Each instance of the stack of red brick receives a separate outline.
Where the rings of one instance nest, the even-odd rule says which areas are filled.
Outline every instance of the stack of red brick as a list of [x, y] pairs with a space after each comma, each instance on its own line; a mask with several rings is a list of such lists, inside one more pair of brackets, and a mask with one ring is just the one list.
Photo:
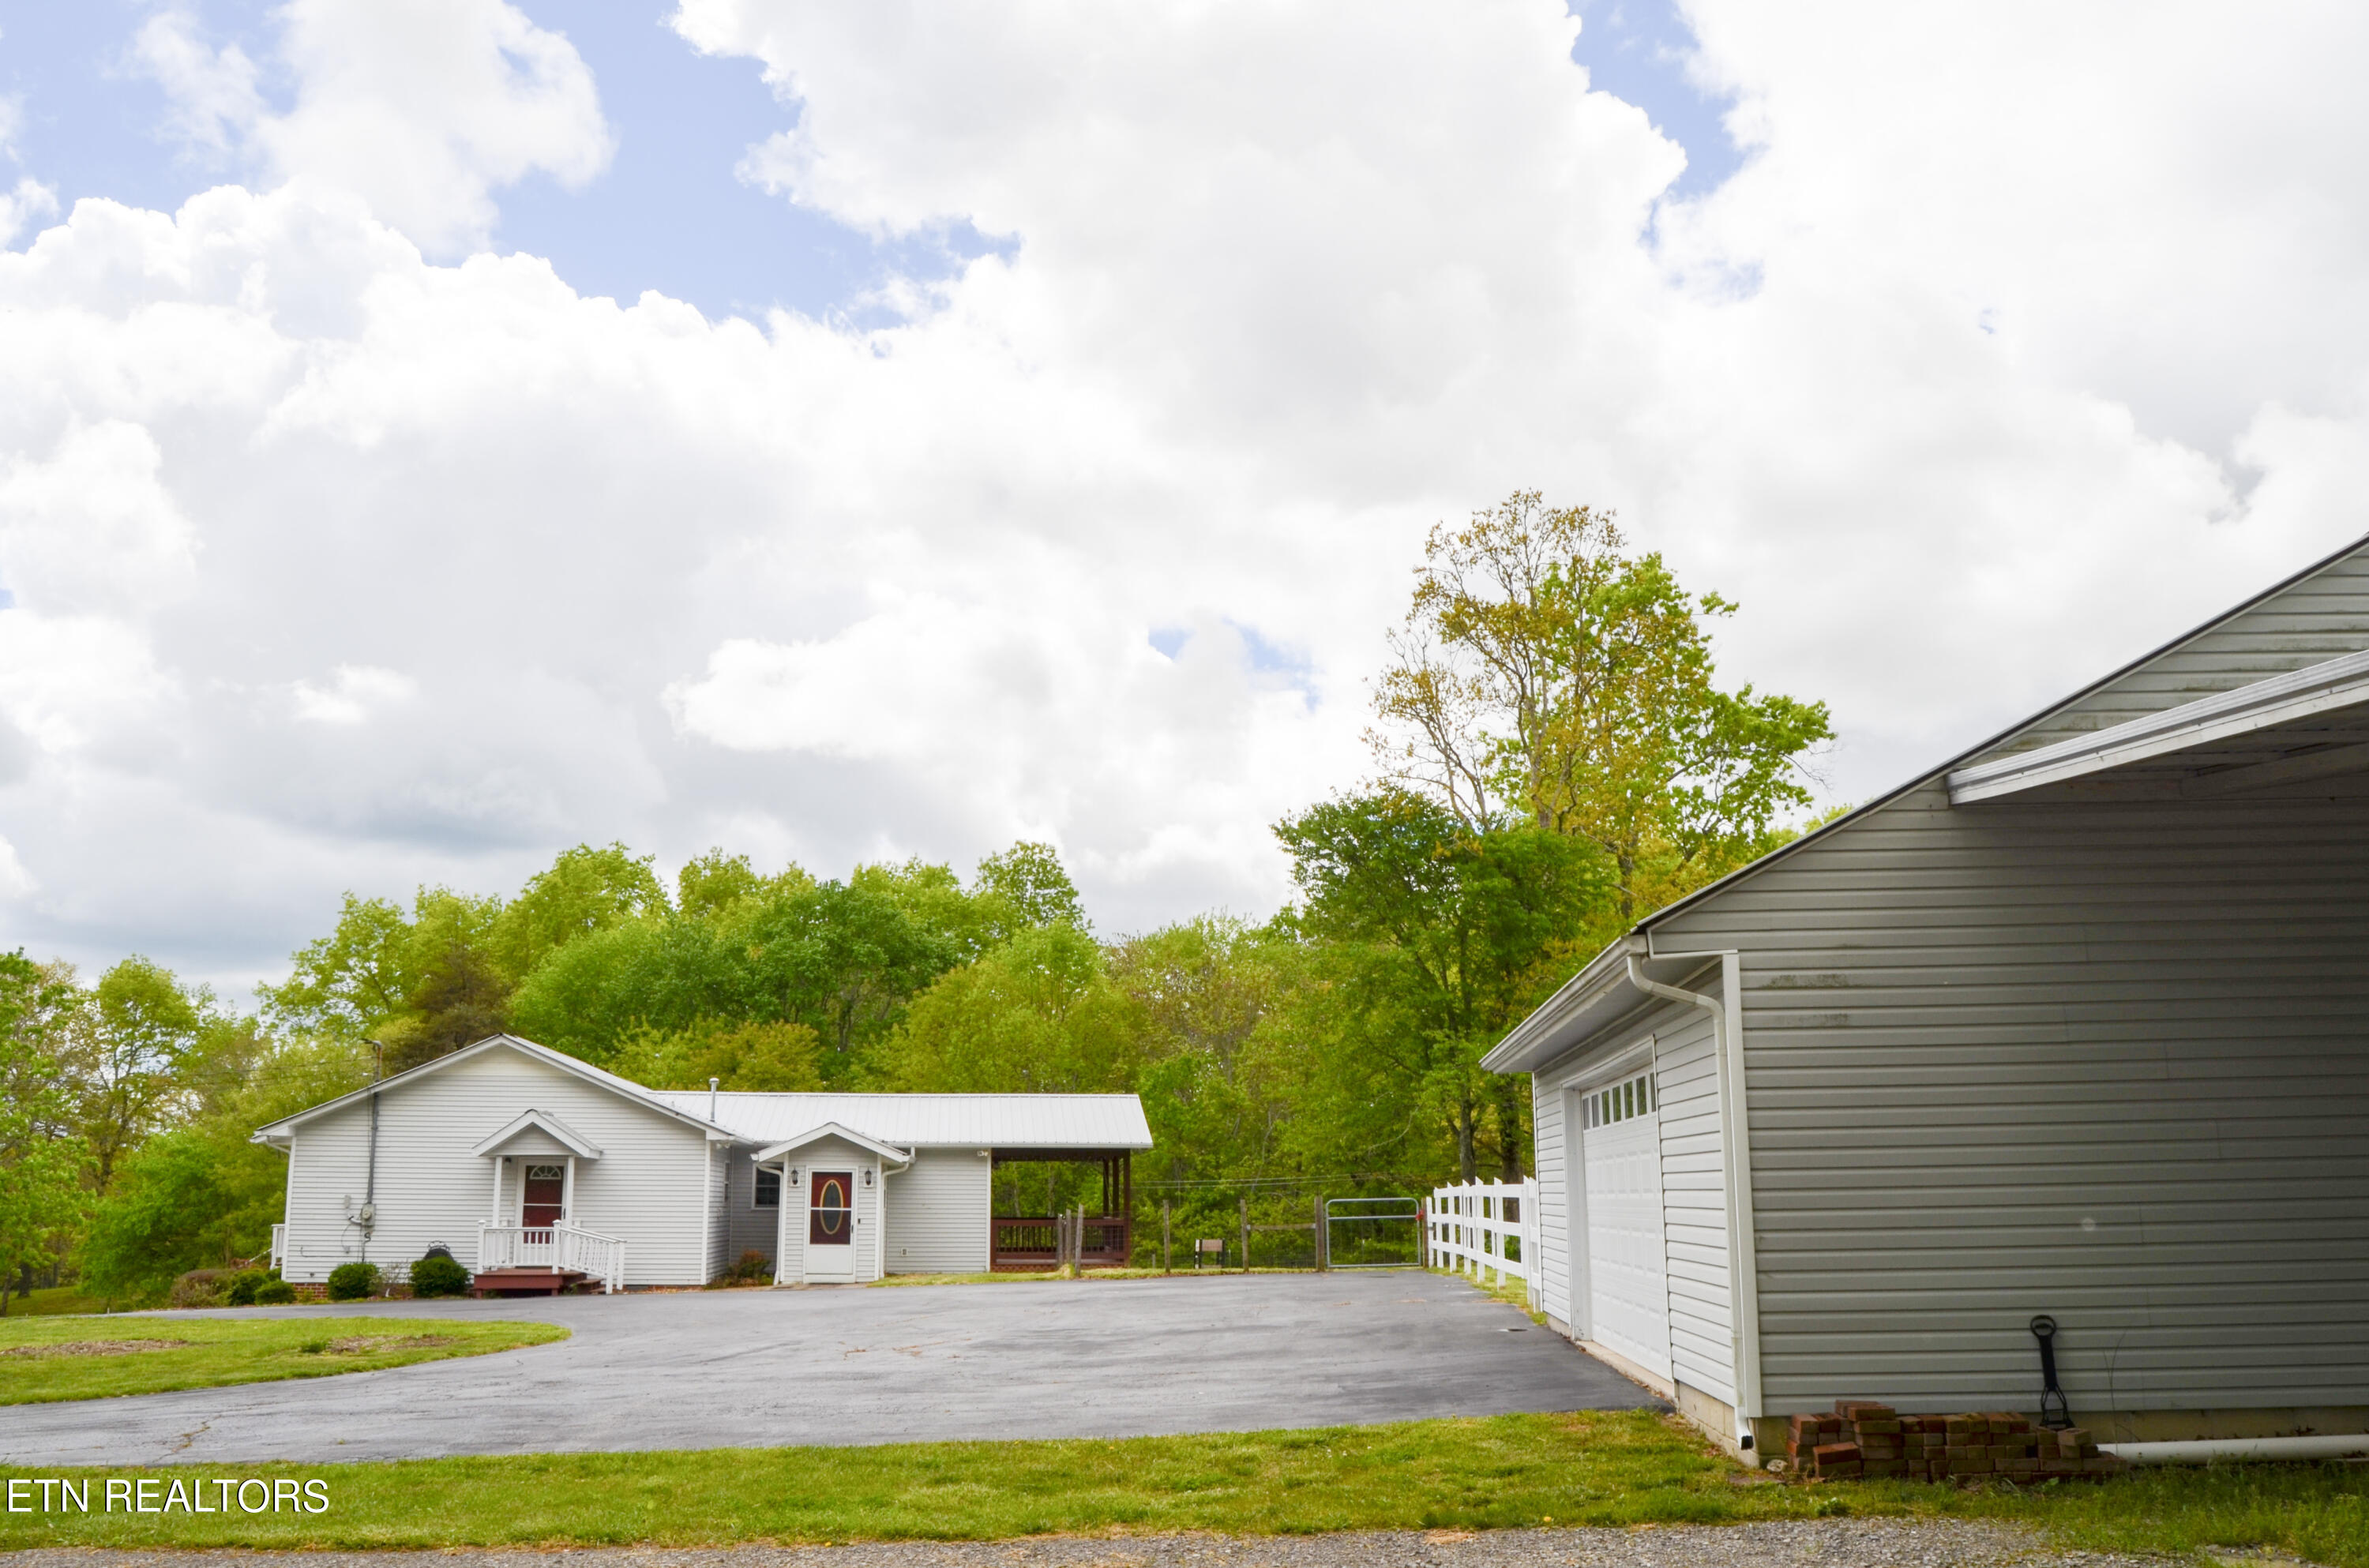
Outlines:
[[1834, 1414], [1798, 1414], [1790, 1418], [1788, 1458], [1790, 1472], [1800, 1478], [1842, 1479], [1892, 1477], [1934, 1482], [1957, 1477], [2003, 1477], [2017, 1481], [2100, 1476], [2127, 1469], [2126, 1461], [2101, 1452], [2088, 1430], [2038, 1428], [2026, 1416], [2007, 1413], [1902, 1416], [1890, 1406], [1870, 1402], [1837, 1400]]

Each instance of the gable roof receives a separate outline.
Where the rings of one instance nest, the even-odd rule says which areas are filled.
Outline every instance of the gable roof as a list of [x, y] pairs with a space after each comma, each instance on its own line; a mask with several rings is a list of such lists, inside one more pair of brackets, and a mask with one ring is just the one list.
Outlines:
[[[902, 1149], [924, 1147], [1106, 1150], [1114, 1152], [1151, 1149], [1152, 1139], [1139, 1096], [1130, 1093], [725, 1093], [714, 1094], [715, 1121], [746, 1139], [770, 1146], [829, 1123], [862, 1130], [866, 1135]], [[688, 1108], [708, 1104], [709, 1091], [652, 1091], [657, 1097]]]
[[[1859, 807], [1645, 916], [1607, 947], [1483, 1056], [1481, 1066], [1501, 1073], [1529, 1070], [1628, 1013], [1660, 1004], [1629, 979], [1630, 963], [1652, 960], [1651, 931], [1680, 913], [1713, 899], [1839, 830], [1935, 783], [1961, 774], [1977, 782], [1991, 774], [1993, 763], [2027, 753], [2022, 765], [2044, 767], [2093, 750], [2104, 757], [2124, 743], [2254, 707], [2262, 724], [2285, 722], [2294, 715], [2274, 711], [2282, 698], [2348, 683], [2355, 654], [2369, 653], [2369, 535], [2363, 536], [2039, 712]], [[1661, 960], [1700, 970], [1704, 960], [1698, 955]], [[2008, 763], [1997, 771], [2010, 776], [2019, 764]], [[2246, 697], [2222, 696], [2259, 686]]]
[[908, 1164], [913, 1157], [912, 1151], [889, 1145], [833, 1122], [826, 1122], [789, 1139], [761, 1149], [754, 1157], [758, 1162], [768, 1163], [825, 1139], [835, 1138], [857, 1146], [887, 1160]]
[[541, 1131], [577, 1155], [589, 1161], [599, 1161], [602, 1150], [555, 1116], [537, 1109], [530, 1109], [474, 1147], [471, 1153], [480, 1156], [490, 1154], [529, 1130]]
[[712, 1140], [732, 1141], [731, 1132], [628, 1080], [605, 1071], [581, 1060], [514, 1036], [495, 1035], [375, 1083], [298, 1112], [256, 1129], [249, 1141], [283, 1145], [299, 1127], [346, 1106], [361, 1102], [374, 1093], [383, 1094], [497, 1049], [509, 1049], [706, 1133]]

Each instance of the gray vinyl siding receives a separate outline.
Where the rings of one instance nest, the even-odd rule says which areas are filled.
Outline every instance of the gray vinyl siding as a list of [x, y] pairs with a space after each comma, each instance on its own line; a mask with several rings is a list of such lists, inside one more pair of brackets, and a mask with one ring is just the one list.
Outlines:
[[1661, 1162], [1674, 1379], [1734, 1405], [1734, 1334], [1715, 1033], [1710, 1015], [1697, 1008], [1669, 1013], [1657, 1039], [1655, 1092], [1660, 1107]]
[[1997, 802], [1953, 810], [1936, 784], [1857, 818], [1654, 928], [1657, 953], [1739, 951], [1766, 1414], [1814, 1410], [1849, 1395], [1920, 1410], [2033, 1409], [2039, 1371], [2027, 1320], [2043, 1311], [2059, 1319], [2062, 1379], [2076, 1410], [2225, 1409], [2369, 1403], [2369, 816], [2361, 800], [2300, 790], [2221, 802]]
[[728, 1266], [751, 1250], [771, 1260], [775, 1256], [779, 1211], [774, 1207], [758, 1208], [755, 1204], [755, 1167], [752, 1150], [744, 1147], [734, 1150], [727, 1172], [722, 1230], [724, 1266]]
[[1654, 1036], [1664, 1203], [1665, 1251], [1674, 1380], [1734, 1404], [1734, 1342], [1715, 1036], [1706, 1012], [1670, 1005], [1641, 1013], [1534, 1074], [1535, 1173], [1539, 1185], [1543, 1295], [1548, 1311], [1569, 1333], [1576, 1320], [1572, 1304], [1574, 1237], [1569, 1180], [1576, 1130], [1565, 1124], [1572, 1105], [1565, 1086], [1592, 1078], [1596, 1067], [1649, 1035]]
[[2143, 666], [2048, 714], [1969, 762], [2027, 751], [2369, 647], [2369, 547], [2342, 557], [2260, 604], [2231, 615]]
[[731, 1173], [730, 1150], [723, 1144], [711, 1144], [709, 1156], [707, 1222], [705, 1228], [708, 1239], [707, 1280], [721, 1274], [737, 1253], [730, 1250], [729, 1179]]
[[[401, 1271], [433, 1243], [443, 1242], [465, 1265], [474, 1265], [478, 1226], [495, 1216], [494, 1165], [471, 1149], [532, 1107], [551, 1113], [602, 1150], [600, 1161], [577, 1161], [572, 1218], [588, 1229], [625, 1241], [628, 1284], [697, 1284], [706, 1279], [701, 1250], [706, 1141], [700, 1130], [518, 1052], [498, 1047], [417, 1079], [396, 1083], [382, 1093], [376, 1192], [378, 1221], [366, 1255], [390, 1271]], [[292, 1133], [286, 1277], [300, 1281], [322, 1281], [337, 1264], [364, 1256], [360, 1230], [346, 1222], [366, 1188], [369, 1113], [366, 1098], [303, 1124]], [[518, 1183], [511, 1179], [503, 1218], [514, 1221]]]
[[982, 1273], [990, 1267], [991, 1166], [975, 1149], [919, 1149], [910, 1169], [886, 1177], [886, 1261], [887, 1273]]

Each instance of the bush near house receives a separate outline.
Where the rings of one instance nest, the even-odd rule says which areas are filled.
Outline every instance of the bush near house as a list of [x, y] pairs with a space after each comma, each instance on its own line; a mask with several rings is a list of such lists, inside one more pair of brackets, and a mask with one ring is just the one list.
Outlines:
[[258, 1305], [292, 1304], [297, 1299], [294, 1288], [283, 1279], [271, 1277], [257, 1287], [253, 1302]]
[[245, 1269], [229, 1276], [224, 1294], [226, 1304], [235, 1307], [256, 1305], [258, 1290], [276, 1276], [270, 1271], [263, 1269]]
[[360, 1299], [377, 1293], [381, 1287], [381, 1275], [376, 1265], [366, 1262], [354, 1262], [338, 1265], [331, 1271], [327, 1283], [329, 1299], [337, 1302]]
[[710, 1288], [731, 1288], [772, 1284], [773, 1276], [772, 1262], [761, 1252], [750, 1250], [744, 1252], [737, 1262], [711, 1282]]
[[166, 1295], [166, 1306], [175, 1309], [197, 1309], [223, 1306], [230, 1271], [219, 1269], [196, 1269], [183, 1273], [174, 1280]]
[[410, 1264], [409, 1279], [413, 1295], [418, 1298], [462, 1296], [471, 1288], [471, 1277], [467, 1270], [451, 1256], [431, 1254]]

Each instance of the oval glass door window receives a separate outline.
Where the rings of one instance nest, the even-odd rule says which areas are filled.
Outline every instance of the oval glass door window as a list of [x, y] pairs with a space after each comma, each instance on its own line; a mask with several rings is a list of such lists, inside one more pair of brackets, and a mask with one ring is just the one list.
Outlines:
[[847, 1245], [852, 1243], [853, 1180], [852, 1172], [815, 1172], [811, 1175], [808, 1242], [813, 1245]]

